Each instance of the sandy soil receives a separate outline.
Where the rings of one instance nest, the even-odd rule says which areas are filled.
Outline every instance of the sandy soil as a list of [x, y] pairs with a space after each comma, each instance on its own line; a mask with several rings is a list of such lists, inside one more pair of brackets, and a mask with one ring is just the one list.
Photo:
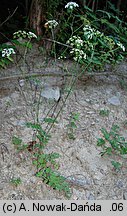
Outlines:
[[[66, 177], [70, 185], [72, 193], [71, 199], [85, 199], [89, 200], [98, 199], [96, 200], [105, 199], [127, 199], [127, 166], [126, 164], [127, 158], [123, 160], [114, 155], [105, 157], [100, 157], [101, 148], [97, 146], [97, 138], [101, 136], [101, 128], [104, 127], [109, 131], [114, 123], [120, 126], [120, 133], [127, 139], [127, 129], [126, 125], [127, 115], [127, 93], [125, 84], [121, 87], [120, 83], [121, 77], [110, 75], [110, 70], [108, 76], [98, 76], [85, 80], [81, 80], [77, 82], [62, 111], [58, 118], [58, 123], [55, 124], [51, 131], [51, 138], [44, 152], [58, 152], [61, 156], [59, 160], [60, 167], [59, 172]], [[32, 163], [30, 152], [26, 150], [18, 153], [12, 143], [12, 136], [19, 136], [26, 143], [31, 141], [32, 131], [24, 126], [25, 122], [32, 121], [35, 114], [33, 107], [37, 105], [35, 100], [39, 97], [40, 88], [38, 88], [35, 95], [35, 83], [32, 81], [31, 85], [24, 79], [22, 88], [21, 85], [21, 78], [12, 80], [8, 79], [0, 82], [0, 170], [0, 199], [12, 199], [16, 200], [21, 199], [51, 200], [58, 199], [68, 199], [61, 193], [57, 192], [41, 181], [41, 179], [35, 176], [36, 169]], [[68, 84], [71, 81], [66, 78], [61, 77], [39, 77], [41, 85], [54, 86], [58, 86], [61, 92], [61, 99], [59, 103], [53, 100], [49, 100], [41, 97], [39, 117], [43, 127], [47, 126], [43, 123], [43, 119], [50, 109], [49, 117], [53, 112], [56, 116], [60, 108], [66, 95]], [[69, 70], [74, 71], [73, 63], [68, 61], [57, 63], [51, 61], [47, 65], [46, 61], [35, 55], [30, 65], [35, 64], [30, 71], [31, 73], [48, 72], [56, 74], [62, 73], [69, 64]], [[79, 113], [79, 119], [76, 123], [77, 127], [74, 131], [75, 140], [69, 139], [67, 126], [72, 112]], [[21, 74], [16, 67], [10, 67], [1, 71], [1, 78], [10, 75]], [[111, 164], [111, 161], [116, 159], [125, 164], [117, 173]], [[125, 62], [116, 67], [117, 71], [127, 73], [127, 63]], [[16, 187], [10, 180], [20, 178], [22, 182]], [[99, 115], [102, 109], [110, 110], [107, 116]], [[112, 103], [113, 97], [115, 97], [115, 104]], [[57, 108], [53, 111], [53, 107], [57, 104]]]

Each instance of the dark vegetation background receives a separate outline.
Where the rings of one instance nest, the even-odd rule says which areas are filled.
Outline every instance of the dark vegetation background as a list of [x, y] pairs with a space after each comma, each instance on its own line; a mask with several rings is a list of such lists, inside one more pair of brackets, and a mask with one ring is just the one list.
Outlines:
[[[25, 30], [30, 29], [35, 31], [37, 35], [43, 35], [44, 31], [43, 27], [45, 22], [49, 19], [53, 18], [57, 18], [61, 15], [62, 17], [62, 13], [64, 9], [65, 4], [70, 1], [62, 0], [10, 0], [12, 1], [5, 0], [1, 0], [0, 3], [0, 43], [6, 42], [9, 38], [11, 38], [13, 33], [18, 30], [27, 29]], [[114, 6], [114, 13], [124, 21], [126, 22], [127, 20], [127, 0], [109, 0], [111, 1], [103, 0], [76, 0], [75, 2], [79, 4], [82, 8], [82, 10], [84, 6], [87, 6], [92, 9], [95, 14], [98, 9], [109, 11], [109, 3], [113, 4], [112, 5], [112, 10]], [[114, 20], [111, 21], [114, 22]]]

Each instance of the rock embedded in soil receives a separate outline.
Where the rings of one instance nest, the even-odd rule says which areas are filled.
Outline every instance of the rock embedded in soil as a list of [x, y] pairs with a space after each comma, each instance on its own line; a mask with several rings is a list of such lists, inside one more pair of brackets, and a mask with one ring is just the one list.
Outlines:
[[73, 184], [78, 186], [85, 187], [87, 185], [91, 185], [92, 183], [92, 181], [86, 177], [81, 175], [82, 176], [78, 175], [80, 176], [76, 175], [78, 176], [71, 176], [67, 178], [68, 181]]
[[109, 103], [115, 106], [119, 106], [121, 103], [119, 97], [115, 96], [114, 96], [108, 99], [108, 101]]
[[59, 87], [44, 87], [44, 89], [42, 91], [41, 96], [46, 98], [49, 99], [55, 99], [53, 100], [58, 101], [60, 98], [60, 91]]
[[96, 200], [95, 196], [90, 192], [88, 192], [87, 196], [86, 196], [88, 200]]
[[124, 192], [123, 197], [124, 200], [127, 200], [127, 192]]

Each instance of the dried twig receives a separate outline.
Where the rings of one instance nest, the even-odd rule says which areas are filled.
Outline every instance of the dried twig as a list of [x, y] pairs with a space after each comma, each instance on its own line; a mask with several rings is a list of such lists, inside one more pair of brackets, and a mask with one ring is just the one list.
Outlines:
[[[23, 79], [33, 77], [40, 77], [38, 76], [43, 77], [72, 77], [72, 74], [62, 73], [56, 73], [58, 74], [50, 73], [45, 73], [39, 72], [37, 73], [26, 74], [20, 75], [22, 74], [17, 74], [12, 76], [2, 77], [1, 76], [0, 81], [3, 81], [15, 79]], [[115, 71], [113, 72], [95, 72], [83, 74], [84, 77], [97, 76], [111, 76], [109, 75], [124, 77], [122, 78], [127, 78], [127, 75], [126, 75], [122, 73], [118, 73]], [[73, 76], [77, 77], [77, 76], [73, 74]]]
[[0, 27], [5, 23], [11, 18], [12, 18], [16, 11], [17, 11], [18, 7], [18, 5], [13, 12], [13, 13], [8, 16], [0, 25]]
[[0, 151], [2, 156], [3, 162], [4, 160], [4, 154], [5, 152], [9, 154], [9, 151], [6, 145], [7, 144], [1, 143], [0, 146]]

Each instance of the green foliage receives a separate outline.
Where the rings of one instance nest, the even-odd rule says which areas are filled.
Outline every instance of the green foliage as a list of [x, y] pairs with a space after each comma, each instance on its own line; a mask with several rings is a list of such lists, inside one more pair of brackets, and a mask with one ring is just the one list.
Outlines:
[[117, 169], [117, 171], [120, 170], [121, 166], [122, 168], [122, 164], [116, 161], [111, 161], [111, 162], [114, 167], [116, 171]]
[[[37, 36], [32, 32], [28, 32], [19, 30], [19, 31], [14, 33], [13, 35], [14, 39], [12, 40], [11, 41], [12, 45], [10, 45], [2, 44], [0, 47], [0, 68], [4, 68], [4, 69], [11, 63], [9, 62], [13, 63], [14, 61], [12, 57], [13, 54], [16, 54], [15, 50], [17, 50], [17, 46], [20, 46], [25, 48], [24, 52], [24, 56], [22, 56], [24, 60], [25, 63], [25, 61], [27, 50], [27, 49], [31, 49], [32, 47], [31, 39], [33, 38], [37, 39]], [[25, 40], [25, 41], [23, 40], [24, 38]]]
[[109, 110], [107, 109], [103, 109], [101, 110], [100, 110], [99, 114], [104, 117], [109, 115]]
[[66, 196], [69, 197], [71, 194], [69, 186], [67, 182], [66, 182], [64, 177], [57, 173], [56, 172], [55, 170], [59, 168], [59, 164], [57, 163], [56, 163], [55, 159], [59, 158], [61, 156], [58, 153], [44, 154], [41, 155], [37, 153], [35, 155], [34, 153], [35, 161], [34, 159], [33, 164], [35, 164], [37, 166], [38, 170], [36, 174], [38, 177], [42, 178], [43, 182], [47, 184], [52, 187], [52, 188], [60, 191], [64, 191]]
[[0, 54], [1, 52], [0, 59], [0, 68], [4, 68], [4, 69], [11, 63], [13, 63], [13, 60], [12, 55], [15, 54], [15, 50], [14, 52], [15, 47], [11, 45], [2, 44], [1, 46], [0, 44]]
[[126, 79], [123, 79], [119, 80], [119, 82], [121, 89], [126, 90], [127, 90], [127, 83]]
[[67, 126], [67, 135], [69, 139], [75, 140], [75, 134], [77, 126], [76, 123], [79, 119], [79, 113], [74, 113], [72, 112], [70, 116], [69, 123]]
[[[56, 54], [60, 60], [60, 58], [72, 58], [76, 61], [81, 64], [90, 65], [89, 70], [101, 68], [107, 63], [113, 63], [111, 64], [117, 63], [123, 59], [126, 54], [125, 47], [127, 47], [127, 41], [126, 43], [127, 33], [127, 28], [126, 23], [121, 20], [119, 16], [118, 18], [113, 10], [108, 11], [98, 10], [96, 11], [96, 15], [89, 7], [85, 6], [83, 11], [81, 7], [70, 10], [65, 10], [59, 21], [59, 26], [57, 27], [58, 31], [52, 39], [55, 40], [55, 48]], [[66, 48], [61, 48], [60, 43], [67, 44]], [[51, 53], [54, 53], [54, 49], [53, 47]], [[109, 7], [113, 7], [110, 4]], [[57, 43], [58, 40], [58, 45]]]
[[21, 184], [22, 182], [20, 178], [12, 178], [11, 181], [12, 184], [17, 187], [17, 186]]
[[29, 144], [23, 144], [22, 139], [18, 138], [20, 137], [13, 136], [12, 138], [12, 142], [18, 151], [24, 150], [27, 149], [28, 145]]
[[[35, 165], [37, 169], [36, 176], [41, 178], [43, 181], [45, 183], [52, 187], [54, 189], [59, 191], [63, 191], [67, 197], [70, 197], [71, 196], [71, 192], [69, 186], [69, 184], [64, 180], [66, 179], [55, 171], [58, 170], [59, 166], [59, 164], [55, 161], [61, 156], [57, 153], [50, 153], [48, 154], [44, 153], [44, 149], [48, 142], [51, 136], [48, 134], [43, 130], [41, 125], [40, 124], [36, 124], [29, 122], [27, 122], [26, 125], [27, 127], [32, 129], [33, 130], [35, 135], [34, 140], [25, 145], [23, 144], [22, 139], [19, 138], [13, 135], [12, 142], [16, 147], [18, 151], [24, 150], [28, 150], [32, 155], [33, 164]], [[55, 123], [56, 121], [55, 119], [51, 118], [45, 118], [46, 122], [51, 123]], [[76, 114], [72, 117], [76, 120], [78, 116]]]
[[23, 140], [15, 136], [12, 137], [12, 142], [13, 144], [18, 146], [21, 145], [22, 141]]
[[47, 11], [47, 18], [51, 19], [56, 16], [57, 16], [57, 12], [58, 14], [57, 10], [59, 5], [59, 8], [62, 2], [62, 0], [47, 0], [49, 1], [45, 1], [46, 6], [45, 4], [45, 6]]
[[[123, 157], [125, 155], [127, 155], [127, 142], [124, 137], [119, 134], [119, 127], [118, 125], [114, 125], [110, 128], [112, 129], [108, 132], [105, 128], [102, 128], [101, 130], [103, 137], [104, 138], [98, 138], [97, 145], [98, 146], [102, 147], [103, 151], [100, 152], [101, 156], [105, 155], [106, 154], [110, 156], [114, 154], [115, 155], [117, 155]], [[122, 166], [119, 162], [115, 161], [117, 162], [112, 162], [112, 164], [116, 170], [117, 167], [118, 169]]]
[[44, 121], [47, 123], [58, 123], [58, 121], [54, 118], [44, 118]]
[[31, 128], [36, 131], [36, 136], [38, 139], [40, 143], [40, 148], [42, 149], [46, 146], [48, 142], [51, 137], [50, 135], [45, 132], [42, 128], [40, 124], [34, 124], [30, 122], [26, 123], [26, 126], [29, 128]]

